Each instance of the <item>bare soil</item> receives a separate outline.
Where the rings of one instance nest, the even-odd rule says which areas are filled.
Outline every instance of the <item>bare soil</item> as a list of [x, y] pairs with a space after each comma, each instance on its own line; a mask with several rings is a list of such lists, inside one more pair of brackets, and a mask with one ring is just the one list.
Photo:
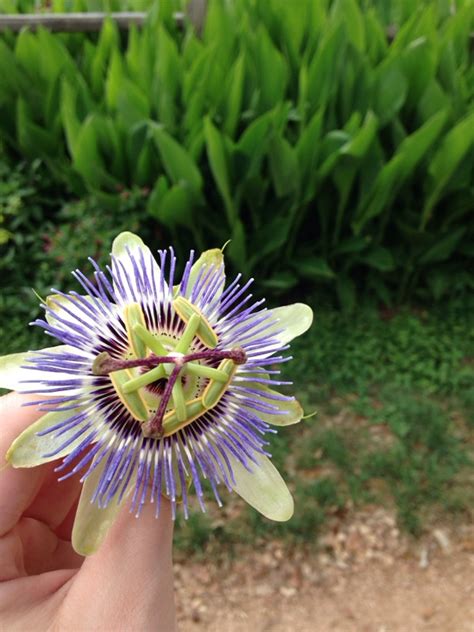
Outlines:
[[176, 581], [178, 616], [181, 632], [467, 632], [474, 632], [474, 524], [432, 526], [424, 537], [415, 541], [400, 533], [393, 515], [385, 509], [369, 508], [344, 520], [318, 541], [318, 546], [287, 550], [283, 544], [274, 542], [256, 546], [254, 552], [244, 547], [232, 559], [214, 554], [206, 555], [203, 561], [177, 559], [176, 564]]

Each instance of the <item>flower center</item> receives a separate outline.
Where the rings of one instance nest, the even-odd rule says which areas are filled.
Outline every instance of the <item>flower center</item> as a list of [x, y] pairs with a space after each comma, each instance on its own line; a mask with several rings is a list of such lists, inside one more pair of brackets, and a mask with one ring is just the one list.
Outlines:
[[[185, 323], [181, 337], [174, 341], [174, 347], [165, 344], [147, 329], [140, 305], [132, 304], [125, 308], [124, 315], [132, 356], [128, 359], [114, 359], [107, 353], [98, 354], [91, 369], [95, 375], [109, 375], [118, 396], [131, 415], [140, 423], [144, 436], [154, 438], [170, 436], [216, 406], [226, 391], [239, 364], [246, 363], [246, 353], [240, 348], [226, 350], [216, 349], [218, 342], [217, 334], [199, 310], [183, 297], [178, 297], [173, 303], [174, 310]], [[187, 384], [196, 384], [197, 379], [203, 380], [206, 384], [197, 397]], [[191, 348], [196, 337], [205, 346], [204, 350], [195, 351]], [[156, 389], [156, 383], [161, 387]]]

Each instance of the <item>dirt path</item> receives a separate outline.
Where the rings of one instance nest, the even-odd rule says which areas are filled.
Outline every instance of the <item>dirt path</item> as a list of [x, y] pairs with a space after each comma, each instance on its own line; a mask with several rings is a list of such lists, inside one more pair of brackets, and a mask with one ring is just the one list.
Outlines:
[[180, 632], [454, 632], [474, 632], [474, 528], [471, 524], [456, 528], [455, 532], [444, 527], [435, 528], [419, 542], [413, 543], [399, 533], [392, 517], [380, 509], [357, 517], [323, 539], [323, 550], [311, 553], [298, 550], [289, 554], [275, 542], [253, 553], [242, 551], [234, 561], [224, 560], [217, 566], [202, 563], [178, 561], [176, 572]]

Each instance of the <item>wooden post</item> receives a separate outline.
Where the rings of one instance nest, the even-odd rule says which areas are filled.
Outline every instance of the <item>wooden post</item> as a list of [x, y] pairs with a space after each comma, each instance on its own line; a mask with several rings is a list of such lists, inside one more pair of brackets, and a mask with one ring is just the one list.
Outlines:
[[36, 30], [40, 26], [44, 27], [53, 32], [83, 32], [100, 31], [106, 17], [112, 18], [120, 29], [129, 29], [131, 25], [141, 26], [144, 24], [147, 14], [143, 12], [124, 12], [120, 13], [70, 13], [64, 14], [60, 13], [22, 14], [12, 14], [0, 15], [0, 31], [10, 30], [14, 32], [17, 32], [26, 27], [32, 30]]

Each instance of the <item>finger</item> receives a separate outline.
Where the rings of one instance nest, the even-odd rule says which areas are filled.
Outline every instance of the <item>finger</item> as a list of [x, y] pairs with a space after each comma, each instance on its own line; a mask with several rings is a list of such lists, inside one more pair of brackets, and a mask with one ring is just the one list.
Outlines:
[[73, 551], [71, 543], [60, 539], [52, 530], [43, 523], [30, 518], [21, 518], [17, 525], [6, 534], [0, 538], [0, 557], [2, 561], [0, 569], [0, 581], [4, 582], [28, 575], [37, 575], [53, 570], [77, 568], [82, 564], [83, 558]]
[[54, 570], [74, 568], [79, 568], [83, 561], [83, 557], [74, 552], [70, 543], [59, 539], [55, 533], [45, 524], [31, 518], [22, 518], [14, 530], [20, 539], [23, 547], [23, 557], [24, 569], [28, 575], [35, 575]]
[[[39, 490], [46, 477], [55, 465], [48, 464], [37, 468], [16, 470], [7, 466], [0, 471], [0, 537], [10, 530], [18, 521], [23, 512], [29, 505]], [[1, 426], [0, 439], [0, 459], [3, 459], [6, 452], [12, 442], [23, 430], [40, 417], [43, 413], [35, 408], [22, 406], [29, 399], [14, 392], [0, 398], [0, 422]]]
[[155, 505], [145, 505], [139, 519], [129, 513], [126, 507], [122, 510], [98, 552], [86, 559], [74, 583], [74, 591], [69, 597], [74, 599], [87, 585], [89, 598], [88, 612], [95, 614], [96, 619], [103, 620], [108, 617], [117, 624], [117, 629], [152, 629], [175, 630], [175, 624], [172, 561], [172, 542], [173, 522], [169, 503], [163, 499], [159, 519], [155, 518]]
[[55, 471], [50, 471], [44, 480], [36, 496], [29, 507], [25, 511], [23, 515], [29, 517], [34, 518], [43, 522], [48, 525], [51, 529], [56, 530], [63, 522], [73, 506], [77, 503], [81, 488], [80, 479], [80, 475], [78, 474], [60, 482], [57, 479], [58, 475]]

